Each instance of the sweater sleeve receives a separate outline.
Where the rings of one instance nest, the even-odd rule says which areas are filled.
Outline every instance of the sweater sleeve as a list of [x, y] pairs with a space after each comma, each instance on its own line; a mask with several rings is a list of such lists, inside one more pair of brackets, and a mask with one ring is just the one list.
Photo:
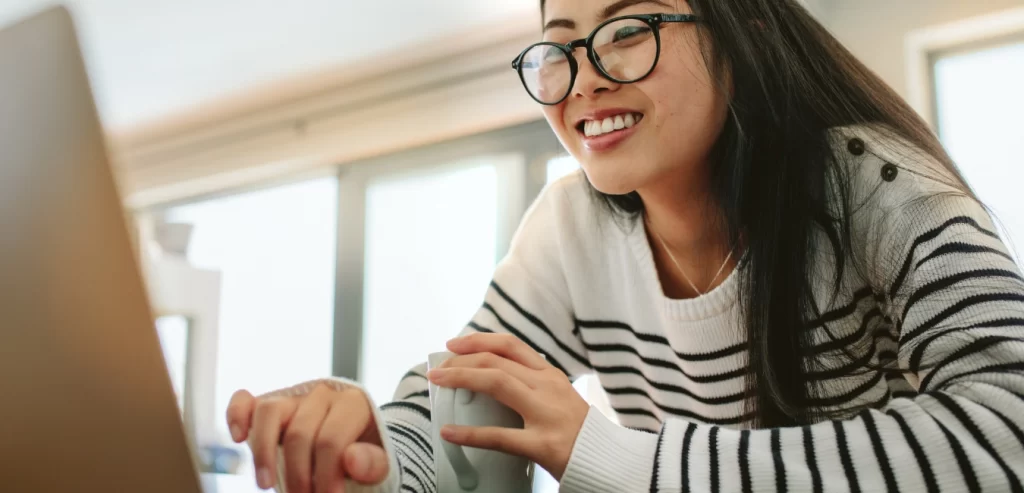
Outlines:
[[976, 201], [910, 170], [880, 160], [885, 179], [881, 186], [902, 186], [888, 182], [906, 180], [898, 194], [880, 193], [876, 234], [870, 235], [873, 267], [882, 277], [880, 308], [899, 329], [899, 364], [919, 393], [890, 400], [882, 409], [865, 409], [849, 419], [821, 422], [801, 427], [751, 430], [730, 429], [674, 419], [666, 420], [658, 435], [620, 428], [592, 409], [580, 433], [562, 483], [564, 492], [648, 491], [652, 492], [709, 491], [781, 492], [864, 491], [1021, 491], [1024, 477], [1024, 301], [1024, 279], [998, 235], [989, 215]]

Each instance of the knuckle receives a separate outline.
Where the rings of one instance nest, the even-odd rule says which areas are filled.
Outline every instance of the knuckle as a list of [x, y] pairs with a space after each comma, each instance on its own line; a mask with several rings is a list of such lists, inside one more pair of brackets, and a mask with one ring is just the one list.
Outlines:
[[305, 431], [289, 428], [284, 434], [281, 442], [284, 447], [288, 449], [292, 449], [304, 447], [307, 447], [311, 440], [311, 437]]
[[512, 386], [508, 376], [507, 377], [504, 373], [496, 372], [491, 373], [490, 384], [489, 383], [490, 390], [496, 393], [502, 393], [506, 391]]
[[334, 390], [324, 383], [323, 382], [316, 384], [309, 394], [309, 397], [318, 399], [322, 399], [326, 398], [334, 393]]
[[553, 367], [542, 369], [541, 374], [545, 382], [551, 382], [559, 384], [568, 384], [572, 385], [572, 382], [565, 373]]
[[254, 408], [254, 413], [261, 415], [266, 414], [274, 408], [275, 404], [272, 399], [260, 399], [255, 402]]
[[356, 406], [367, 400], [363, 391], [355, 387], [349, 387], [337, 392], [332, 396], [335, 403], [348, 407]]
[[333, 454], [339, 452], [342, 448], [342, 444], [336, 439], [331, 436], [327, 436], [321, 435], [316, 438], [314, 445], [315, 451], [319, 454]]
[[280, 400], [273, 398], [267, 398], [265, 399], [259, 399], [255, 404], [254, 409], [256, 413], [264, 415], [274, 413], [278, 408], [280, 404]]
[[289, 491], [296, 492], [310, 491], [311, 483], [311, 478], [304, 474], [301, 474], [296, 471], [288, 471], [291, 473], [286, 475], [286, 481]]
[[478, 367], [483, 368], [493, 368], [497, 367], [498, 363], [498, 356], [491, 352], [486, 352], [479, 355]]

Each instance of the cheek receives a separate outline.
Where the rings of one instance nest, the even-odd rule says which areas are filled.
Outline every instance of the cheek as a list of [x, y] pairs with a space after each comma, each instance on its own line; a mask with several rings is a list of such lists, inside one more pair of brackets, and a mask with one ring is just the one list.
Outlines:
[[695, 162], [703, 160], [710, 151], [721, 132], [727, 112], [727, 98], [719, 89], [704, 64], [700, 54], [677, 47], [663, 50], [663, 58], [659, 65], [659, 70], [648, 79], [639, 83], [640, 87], [653, 102], [656, 145], [651, 148], [657, 150], [656, 160], [667, 166], [675, 166], [683, 162]]
[[565, 102], [555, 106], [543, 106], [542, 108], [545, 118], [550, 126], [565, 146], [569, 145], [572, 140], [567, 138], [571, 135], [569, 131], [575, 129], [569, 129], [564, 122], [564, 112]]

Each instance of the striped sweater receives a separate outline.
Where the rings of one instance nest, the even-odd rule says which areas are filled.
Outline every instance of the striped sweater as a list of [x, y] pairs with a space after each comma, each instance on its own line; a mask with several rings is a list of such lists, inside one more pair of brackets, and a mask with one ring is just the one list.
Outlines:
[[[821, 313], [807, 324], [813, 340], [810, 395], [816, 408], [835, 412], [836, 419], [787, 428], [752, 429], [743, 405], [747, 352], [738, 295], [742, 270], [734, 271], [716, 290], [692, 300], [668, 299], [662, 292], [642, 222], [629, 225], [596, 208], [580, 172], [548, 187], [528, 212], [505, 259], [499, 264], [482, 306], [463, 331], [507, 332], [518, 336], [572, 378], [594, 373], [607, 393], [621, 426], [592, 408], [580, 432], [560, 485], [563, 492], [617, 492], [1024, 491], [1024, 280], [984, 209], [946, 183], [941, 165], [913, 147], [868, 126], [831, 131], [837, 155], [849, 171], [853, 242], [851, 262], [864, 268], [844, 268], [838, 295], [834, 290], [837, 273], [828, 246], [816, 249], [814, 294]], [[412, 369], [400, 383], [394, 402], [380, 406], [380, 429], [389, 436], [394, 472], [381, 491], [435, 491], [425, 365]], [[865, 370], [887, 366], [906, 371]]]

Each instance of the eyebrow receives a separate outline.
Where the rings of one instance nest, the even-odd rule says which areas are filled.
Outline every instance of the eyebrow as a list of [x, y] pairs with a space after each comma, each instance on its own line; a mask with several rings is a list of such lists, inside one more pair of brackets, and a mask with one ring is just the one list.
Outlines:
[[[599, 15], [599, 22], [610, 18], [622, 10], [635, 5], [646, 3], [655, 4], [670, 8], [671, 6], [660, 0], [620, 0], [604, 8]], [[554, 28], [561, 28], [576, 29], [576, 24], [574, 20], [560, 18], [558, 19], [553, 19], [545, 24], [544, 31]]]

